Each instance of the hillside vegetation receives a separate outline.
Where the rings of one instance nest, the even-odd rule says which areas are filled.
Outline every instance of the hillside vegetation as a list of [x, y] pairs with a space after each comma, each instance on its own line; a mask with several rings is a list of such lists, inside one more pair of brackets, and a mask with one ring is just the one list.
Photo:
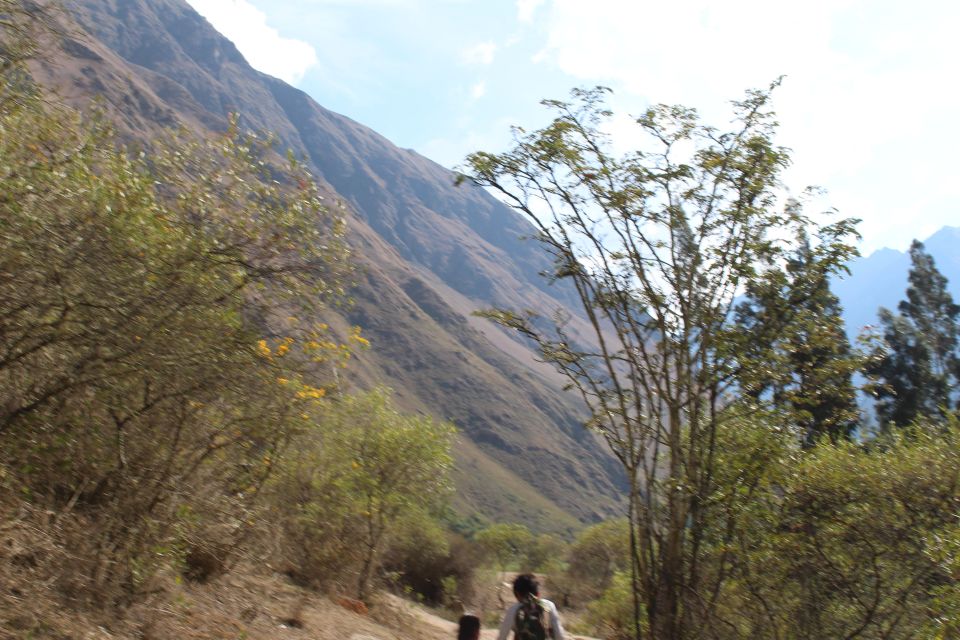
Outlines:
[[[490, 333], [526, 350], [515, 359], [480, 338], [479, 319], [450, 314], [453, 285], [403, 278], [404, 299], [368, 284], [384, 273], [363, 255], [375, 241], [350, 242], [351, 217], [291, 152], [285, 161], [270, 137], [250, 131], [241, 116], [229, 117], [216, 135], [189, 127], [158, 127], [139, 137], [115, 123], [111, 107], [74, 109], [38, 86], [40, 42], [73, 42], [65, 22], [34, 3], [0, 0], [0, 635], [13, 638], [452, 637], [451, 618], [472, 609], [492, 628], [513, 599], [508, 583], [513, 572], [538, 572], [571, 631], [612, 640], [954, 638], [960, 633], [960, 312], [934, 260], [919, 241], [911, 245], [908, 287], [896, 310], [880, 309], [878, 331], [851, 346], [830, 283], [855, 254], [856, 220], [838, 219], [822, 225], [804, 213], [805, 199], [780, 198], [790, 151], [774, 143], [773, 85], [734, 103], [735, 129], [719, 132], [685, 107], [656, 105], [636, 121], [650, 145], [623, 157], [610, 152], [604, 89], [574, 90], [570, 101], [547, 101], [556, 118], [502, 154], [476, 153], [463, 180], [500, 190], [537, 229], [545, 278], [561, 282], [576, 313], [543, 318], [505, 296], [483, 314], [522, 338]], [[389, 389], [395, 350], [417, 323], [421, 332], [443, 327], [430, 356], [481, 373], [418, 391], [416, 400]], [[866, 376], [877, 419], [866, 420], [855, 403], [855, 374]], [[500, 375], [516, 375], [531, 394], [494, 401]], [[496, 429], [481, 414], [523, 424], [524, 408], [536, 405], [534, 431]], [[599, 505], [549, 484], [565, 473], [588, 483], [580, 497], [603, 496]], [[411, 408], [430, 400], [464, 421], [457, 425]], [[400, 370], [427, 369], [429, 359], [407, 347]], [[570, 421], [575, 405], [590, 412], [583, 426]], [[554, 395], [562, 378], [580, 400]], [[534, 353], [542, 364], [514, 368]], [[368, 326], [390, 343], [368, 340]]]
[[[388, 383], [400, 408], [455, 422], [465, 444], [455, 449], [458, 509], [485, 523], [503, 517], [536, 519], [536, 527], [570, 533], [580, 521], [593, 521], [619, 513], [622, 476], [602, 444], [581, 429], [582, 406], [562, 390], [562, 382], [527, 345], [470, 314], [493, 303], [519, 305], [550, 313], [559, 309], [574, 315], [569, 287], [546, 282], [538, 274], [549, 266], [549, 257], [523, 238], [533, 232], [530, 226], [481, 189], [455, 187], [452, 172], [411, 151], [398, 148], [369, 128], [328, 110], [297, 89], [252, 69], [235, 47], [182, 0], [68, 0], [67, 37], [50, 45], [30, 66], [36, 80], [63, 100], [86, 112], [92, 100], [125, 139], [146, 141], [172, 126], [186, 126], [203, 138], [226, 130], [231, 113], [236, 113], [242, 130], [271, 132], [281, 155], [289, 149], [314, 176], [327, 205], [338, 204], [359, 271], [350, 294], [352, 305], [330, 310], [322, 320], [332, 326], [360, 326], [375, 348], [356, 354], [344, 376], [346, 384], [367, 390]], [[534, 447], [550, 474], [536, 473], [522, 453]], [[481, 476], [464, 471], [480, 468]]]
[[[594, 347], [578, 339], [563, 316], [547, 319], [525, 309], [493, 308], [482, 314], [537, 344], [541, 358], [561, 372], [590, 409], [589, 427], [601, 434], [629, 478], [626, 569], [606, 580], [602, 596], [587, 607], [609, 636], [629, 638], [866, 638], [953, 637], [957, 584], [948, 547], [957, 523], [957, 414], [960, 407], [960, 312], [934, 259], [917, 240], [911, 246], [907, 291], [897, 310], [879, 309], [879, 329], [852, 347], [844, 329], [841, 305], [829, 285], [856, 254], [857, 220], [826, 213], [807, 214], [820, 192], [812, 188], [790, 197], [782, 180], [791, 152], [776, 142], [778, 123], [771, 104], [781, 80], [732, 102], [733, 119], [725, 130], [703, 122], [697, 111], [680, 105], [653, 105], [634, 119], [639, 149], [622, 154], [609, 133], [614, 116], [604, 87], [572, 90], [569, 100], [544, 100], [555, 117], [539, 130], [517, 130], [512, 147], [503, 153], [472, 153], [463, 179], [492, 189], [537, 227], [537, 240], [555, 259], [547, 277], [572, 283], [593, 329]], [[857, 405], [855, 374], [866, 375], [875, 402], [876, 422], [865, 419]]]
[[[326, 306], [345, 304], [351, 264], [342, 215], [327, 208], [311, 177], [296, 163], [274, 164], [268, 142], [231, 128], [215, 139], [203, 140], [175, 131], [142, 147], [122, 146], [104, 121], [43, 100], [15, 60], [4, 70], [0, 125], [2, 232], [0, 236], [0, 506], [4, 537], [1, 602], [5, 624], [27, 636], [56, 628], [48, 618], [62, 605], [110, 618], [141, 602], [172, 577], [202, 583], [222, 575], [243, 559], [279, 568], [303, 586], [332, 587], [366, 598], [392, 530], [401, 522], [429, 522], [449, 494], [453, 427], [430, 418], [399, 413], [386, 390], [344, 395], [336, 383], [353, 352], [369, 345], [357, 328], [335, 329], [321, 321]], [[32, 53], [33, 30], [50, 27], [33, 8], [7, 3], [20, 31], [5, 30], [5, 50]]]

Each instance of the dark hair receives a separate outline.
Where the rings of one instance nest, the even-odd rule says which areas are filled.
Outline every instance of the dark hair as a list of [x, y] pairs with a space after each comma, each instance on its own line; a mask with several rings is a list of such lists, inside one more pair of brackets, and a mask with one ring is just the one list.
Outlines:
[[468, 614], [460, 617], [459, 621], [458, 640], [474, 640], [480, 630], [481, 626], [480, 620], [477, 616]]
[[530, 595], [539, 596], [539, 583], [536, 577], [532, 574], [521, 574], [516, 577], [513, 584], [513, 592], [517, 598], [522, 598]]

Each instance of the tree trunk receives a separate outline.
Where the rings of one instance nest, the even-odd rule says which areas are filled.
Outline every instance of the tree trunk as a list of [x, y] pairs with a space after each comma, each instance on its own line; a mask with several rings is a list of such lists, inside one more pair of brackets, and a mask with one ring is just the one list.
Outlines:
[[358, 579], [357, 595], [357, 599], [365, 602], [368, 594], [369, 583], [372, 573], [376, 551], [375, 546], [370, 546], [365, 556]]
[[633, 621], [636, 640], [643, 640], [643, 636], [641, 624], [640, 583], [640, 552], [636, 529], [637, 525], [637, 502], [639, 498], [639, 492], [637, 488], [636, 470], [630, 470], [631, 486], [628, 507], [628, 517], [630, 537], [631, 571], [631, 587], [633, 602]]
[[382, 510], [374, 510], [374, 497], [370, 494], [367, 498], [367, 529], [366, 552], [358, 579], [357, 600], [365, 601], [368, 594], [369, 583], [374, 569], [375, 559], [384, 529], [383, 524], [385, 515]]
[[660, 572], [658, 577], [655, 610], [651, 618], [651, 630], [655, 640], [682, 640], [682, 630], [679, 621], [680, 593], [683, 571], [683, 539], [686, 525], [687, 503], [684, 474], [682, 463], [682, 445], [681, 441], [682, 425], [679, 408], [670, 406], [668, 433], [670, 452], [669, 480], [667, 502], [669, 517], [663, 542], [659, 551], [660, 561]]

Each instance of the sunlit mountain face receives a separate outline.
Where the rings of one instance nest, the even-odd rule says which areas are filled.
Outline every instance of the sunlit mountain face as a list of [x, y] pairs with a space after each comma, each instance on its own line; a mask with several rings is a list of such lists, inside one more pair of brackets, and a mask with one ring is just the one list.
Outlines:
[[528, 236], [533, 229], [514, 212], [479, 189], [455, 185], [451, 172], [412, 151], [398, 148], [367, 127], [322, 107], [300, 90], [251, 68], [236, 48], [182, 0], [75, 0], [67, 3], [80, 27], [36, 66], [36, 78], [74, 104], [83, 105], [95, 96], [124, 137], [149, 138], [169, 126], [185, 125], [205, 135], [224, 130], [229, 113], [238, 113], [243, 127], [276, 134], [279, 152], [287, 148], [307, 163], [327, 193], [331, 206], [342, 206], [349, 221], [351, 239], [363, 269], [353, 292], [354, 306], [323, 320], [339, 326], [359, 325], [373, 346], [355, 358], [351, 386], [391, 385], [404, 408], [452, 420], [463, 432], [458, 453], [458, 509], [468, 514], [496, 516], [497, 520], [534, 519], [534, 527], [564, 531], [618, 512], [621, 478], [605, 447], [582, 427], [583, 410], [555, 373], [537, 362], [530, 348], [471, 313], [493, 305], [551, 313], [560, 307], [577, 318], [571, 290], [549, 284], [539, 275], [551, 261]]

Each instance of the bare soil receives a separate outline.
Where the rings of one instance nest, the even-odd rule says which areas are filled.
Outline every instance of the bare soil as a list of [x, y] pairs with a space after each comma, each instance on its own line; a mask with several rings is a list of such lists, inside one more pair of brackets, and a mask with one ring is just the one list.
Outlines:
[[[325, 640], [448, 640], [456, 637], [456, 624], [417, 604], [391, 594], [381, 594], [375, 598], [366, 614], [358, 613], [336, 603], [334, 598], [297, 587], [281, 574], [259, 575], [249, 571], [237, 571], [204, 585], [172, 581], [161, 588], [148, 602], [135, 606], [120, 620], [67, 611], [36, 599], [17, 607], [7, 598], [0, 612], [0, 639], [52, 638], [67, 640]], [[494, 640], [498, 633], [487, 621], [495, 616], [489, 610], [482, 639]], [[577, 640], [592, 640], [581, 636], [570, 636]]]

